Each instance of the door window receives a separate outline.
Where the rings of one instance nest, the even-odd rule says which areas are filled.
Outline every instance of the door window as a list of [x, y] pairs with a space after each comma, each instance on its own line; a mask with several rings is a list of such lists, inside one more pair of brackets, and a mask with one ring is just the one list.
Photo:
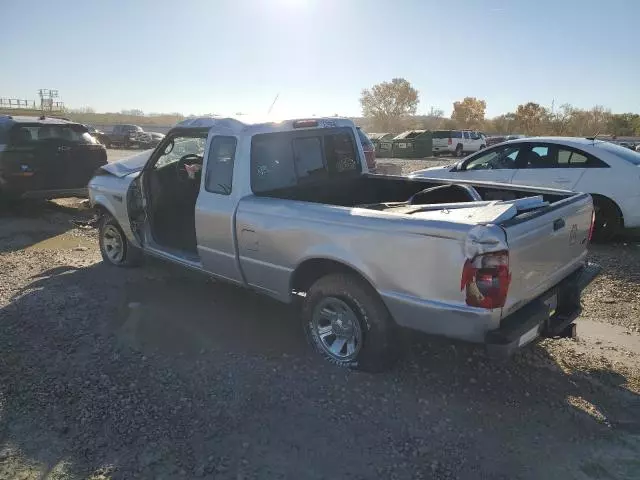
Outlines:
[[498, 148], [489, 150], [473, 157], [463, 168], [465, 170], [477, 170], [500, 169], [512, 169], [516, 168], [516, 162], [523, 147], [519, 145], [507, 145]]
[[226, 195], [230, 194], [232, 190], [232, 181], [237, 141], [235, 137], [223, 136], [216, 136], [212, 141], [207, 160], [207, 170], [205, 180], [205, 188], [208, 192]]
[[587, 156], [571, 150], [559, 149], [558, 152], [558, 166], [567, 168], [565, 167], [585, 168], [589, 160]]
[[558, 166], [556, 152], [557, 154], [557, 149], [555, 147], [547, 145], [534, 145], [520, 160], [518, 163], [518, 168], [523, 169], [555, 168]]
[[464, 139], [470, 139], [470, 133], [465, 131], [464, 133], [463, 131]]
[[600, 166], [601, 162], [585, 153], [558, 145], [534, 145], [529, 152], [519, 168], [529, 168], [533, 169], [540, 168], [583, 168]]

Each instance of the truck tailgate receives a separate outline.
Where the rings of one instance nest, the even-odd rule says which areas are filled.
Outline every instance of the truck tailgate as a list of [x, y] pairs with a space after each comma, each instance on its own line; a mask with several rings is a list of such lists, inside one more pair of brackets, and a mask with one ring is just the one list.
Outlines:
[[449, 139], [447, 138], [433, 138], [432, 141], [432, 146], [434, 147], [443, 148], [447, 148], [449, 144]]
[[505, 232], [509, 251], [509, 263], [511, 278], [507, 299], [502, 313], [503, 317], [512, 313], [555, 285], [582, 265], [587, 253], [589, 231], [591, 226], [593, 208], [591, 196], [587, 194], [576, 194], [544, 208], [517, 216], [501, 225]]

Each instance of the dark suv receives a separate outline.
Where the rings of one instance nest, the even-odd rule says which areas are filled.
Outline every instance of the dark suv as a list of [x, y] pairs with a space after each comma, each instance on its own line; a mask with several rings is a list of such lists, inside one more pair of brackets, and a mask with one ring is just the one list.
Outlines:
[[85, 126], [62, 119], [47, 117], [10, 116], [0, 115], [0, 195], [20, 198], [25, 197], [52, 198], [72, 196], [87, 196], [86, 185], [97, 169], [107, 163], [106, 148], [90, 135]]

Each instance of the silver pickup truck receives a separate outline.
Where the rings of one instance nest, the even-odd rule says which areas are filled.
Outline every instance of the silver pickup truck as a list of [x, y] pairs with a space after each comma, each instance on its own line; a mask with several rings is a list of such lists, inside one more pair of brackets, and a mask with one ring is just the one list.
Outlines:
[[105, 262], [119, 266], [132, 266], [149, 254], [265, 294], [283, 302], [300, 304], [303, 326], [312, 344], [324, 357], [341, 366], [375, 371], [388, 366], [398, 354], [397, 330], [401, 327], [487, 345], [490, 354], [507, 355], [540, 336], [555, 336], [565, 333], [580, 312], [580, 293], [598, 272], [597, 266], [585, 263], [594, 220], [590, 195], [490, 183], [413, 179], [369, 174], [356, 128], [350, 120], [332, 118], [249, 124], [232, 119], [196, 118], [176, 125], [156, 149], [102, 167], [88, 185], [92, 204], [102, 213], [98, 238]]

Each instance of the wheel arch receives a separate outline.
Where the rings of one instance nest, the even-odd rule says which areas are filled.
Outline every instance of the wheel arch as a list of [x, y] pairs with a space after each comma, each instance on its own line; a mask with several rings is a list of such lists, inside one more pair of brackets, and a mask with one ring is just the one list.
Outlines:
[[306, 259], [300, 263], [292, 273], [290, 281], [290, 291], [298, 293], [307, 292], [314, 282], [327, 275], [335, 273], [351, 274], [357, 276], [368, 284], [373, 290], [377, 292], [370, 278], [361, 270], [340, 260], [326, 257], [314, 257]]
[[111, 204], [107, 201], [104, 195], [97, 195], [92, 202], [92, 206], [95, 211], [101, 216], [105, 214], [109, 214], [115, 218], [116, 217], [115, 210]]
[[604, 202], [608, 203], [614, 207], [619, 215], [621, 220], [621, 228], [624, 228], [624, 216], [621, 209], [615, 201], [609, 197], [604, 195], [595, 193], [590, 193], [591, 197], [592, 195], [594, 206], [597, 201]]
[[117, 212], [115, 206], [103, 195], [101, 194], [96, 196], [92, 200], [92, 205], [95, 211], [100, 217], [107, 214], [113, 217], [123, 231], [129, 241], [135, 246], [139, 248], [141, 247], [140, 240], [133, 234], [130, 223], [123, 225], [121, 221], [120, 216]]

